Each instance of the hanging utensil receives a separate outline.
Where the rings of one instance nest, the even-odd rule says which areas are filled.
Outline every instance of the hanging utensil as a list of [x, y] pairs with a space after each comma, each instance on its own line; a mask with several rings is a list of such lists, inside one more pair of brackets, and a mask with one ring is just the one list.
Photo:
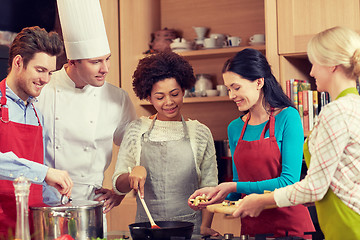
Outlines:
[[[143, 206], [148, 218], [149, 218], [149, 219], [151, 226], [152, 229], [160, 229], [160, 228], [154, 221], [144, 200], [141, 196], [139, 191], [137, 191], [138, 196]], [[131, 169], [129, 166], [128, 169], [129, 173], [131, 173]]]

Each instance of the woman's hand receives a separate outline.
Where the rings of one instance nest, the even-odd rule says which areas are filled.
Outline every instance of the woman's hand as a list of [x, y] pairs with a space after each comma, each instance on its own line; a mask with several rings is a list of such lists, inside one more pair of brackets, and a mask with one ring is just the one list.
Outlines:
[[209, 200], [211, 198], [208, 196], [214, 195], [212, 194], [215, 190], [215, 187], [206, 187], [199, 189], [194, 192], [188, 199], [188, 206], [194, 210], [206, 209], [207, 203], [199, 204], [200, 205], [195, 205], [191, 200], [195, 199], [197, 196], [201, 196], [205, 194]]
[[210, 236], [215, 237], [220, 236], [220, 233], [211, 228], [205, 226], [201, 226], [200, 229], [200, 234], [203, 236]]
[[251, 194], [244, 197], [240, 202], [238, 208], [234, 211], [233, 216], [236, 217], [240, 217], [242, 218], [247, 216], [254, 217], [258, 217], [265, 207], [275, 207], [276, 205], [273, 192], [272, 193], [258, 194]]
[[[236, 183], [234, 182], [225, 182], [227, 183], [222, 183], [219, 185], [215, 187], [207, 187], [200, 189], [196, 190], [189, 198], [188, 200], [188, 204], [192, 209], [197, 210], [203, 209], [207, 206], [211, 204], [220, 203], [224, 201], [227, 195], [231, 192], [237, 191], [236, 190]], [[205, 194], [209, 200], [207, 202], [203, 202], [199, 203], [196, 207], [190, 200], [190, 199], [194, 199], [198, 196], [204, 195], [202, 194]]]
[[102, 195], [94, 199], [96, 201], [100, 201], [105, 200], [104, 205], [104, 209], [103, 213], [107, 213], [108, 212], [114, 207], [119, 205], [125, 196], [126, 195], [118, 195], [112, 190], [104, 188], [100, 188], [95, 190], [95, 194], [102, 194]]
[[144, 185], [146, 180], [147, 174], [147, 173], [146, 169], [142, 166], [135, 166], [132, 170], [129, 175], [129, 181], [130, 187], [136, 191], [139, 191], [142, 198], [144, 197]]
[[229, 194], [232, 192], [236, 192], [236, 182], [224, 182], [215, 187], [215, 191], [209, 196], [208, 197], [212, 199], [208, 202], [208, 204], [212, 204], [219, 203], [223, 202], [228, 195]]

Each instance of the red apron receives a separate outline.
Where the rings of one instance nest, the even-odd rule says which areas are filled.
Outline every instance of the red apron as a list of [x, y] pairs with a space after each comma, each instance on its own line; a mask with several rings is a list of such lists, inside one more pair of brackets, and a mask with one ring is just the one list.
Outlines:
[[[238, 173], [239, 181], [244, 182], [250, 181], [253, 182], [276, 178], [280, 176], [282, 169], [282, 163], [281, 154], [274, 134], [275, 128], [275, 118], [272, 111], [269, 120], [261, 134], [260, 140], [250, 141], [246, 141], [242, 140], [246, 128], [250, 117], [248, 117], [244, 125], [234, 153], [234, 161]], [[304, 232], [310, 232], [315, 231], [307, 208], [302, 205], [297, 206], [264, 210], [257, 218], [249, 217], [241, 218], [241, 234], [247, 234], [253, 236], [257, 234], [274, 234], [274, 238], [288, 235], [306, 238], [312, 238], [308, 235], [304, 235]], [[265, 133], [269, 127], [269, 138], [264, 139]]]
[[[43, 146], [42, 127], [36, 111], [34, 110], [39, 123], [38, 126], [17, 123], [9, 121], [8, 108], [5, 106], [7, 101], [6, 94], [6, 80], [0, 81], [0, 88], [2, 95], [1, 99], [0, 122], [0, 151], [4, 153], [12, 151], [15, 154], [20, 158], [24, 158], [31, 161], [43, 164]], [[13, 182], [6, 180], [0, 180], [0, 240], [2, 235], [6, 237], [10, 229], [15, 236], [16, 214], [16, 201], [14, 191]], [[31, 184], [29, 198], [29, 206], [35, 203], [43, 202], [42, 193], [42, 186], [37, 184]], [[30, 226], [32, 226], [32, 221], [30, 221]]]

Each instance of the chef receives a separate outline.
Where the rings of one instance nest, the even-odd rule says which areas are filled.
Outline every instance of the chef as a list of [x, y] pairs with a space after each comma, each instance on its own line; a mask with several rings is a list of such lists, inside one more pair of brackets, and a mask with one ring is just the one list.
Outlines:
[[22, 175], [34, 183], [30, 188], [29, 200], [29, 204], [42, 202], [42, 184], [46, 183], [55, 187], [62, 194], [71, 195], [72, 182], [67, 172], [65, 171], [53, 169], [43, 165], [44, 160], [43, 127], [43, 118], [41, 114], [33, 105], [43, 86], [49, 82], [51, 73], [56, 70], [56, 56], [61, 54], [63, 47], [60, 37], [55, 33], [47, 33], [45, 30], [38, 27], [29, 27], [23, 29], [14, 40], [11, 46], [9, 56], [10, 72], [6, 78], [0, 84], [1, 107], [0, 112], [0, 177], [0, 211], [0, 239], [7, 239], [11, 238], [11, 234], [7, 235], [9, 231], [14, 233], [16, 221], [16, 202], [12, 180]]
[[[46, 139], [46, 165], [58, 169], [67, 170], [73, 180], [74, 184], [72, 195], [72, 200], [95, 200], [100, 201], [104, 200], [105, 213], [120, 203], [124, 196], [115, 195], [112, 190], [103, 188], [104, 172], [111, 162], [113, 141], [116, 145], [120, 145], [126, 125], [137, 117], [127, 92], [104, 81], [109, 70], [111, 56], [100, 5], [99, 0], [57, 0], [60, 20], [68, 62], [64, 65], [62, 69], [54, 73], [51, 83], [45, 88], [39, 98], [38, 106], [44, 114], [46, 129], [48, 135]], [[47, 189], [44, 193], [44, 201], [51, 203], [54, 199], [58, 201], [60, 196], [52, 189]]]

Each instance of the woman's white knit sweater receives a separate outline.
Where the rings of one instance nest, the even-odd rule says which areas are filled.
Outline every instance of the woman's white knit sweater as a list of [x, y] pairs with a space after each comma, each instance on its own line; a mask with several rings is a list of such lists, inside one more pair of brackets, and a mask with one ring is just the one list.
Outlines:
[[[216, 186], [218, 183], [216, 154], [212, 135], [208, 127], [196, 120], [188, 120], [186, 123], [188, 130], [192, 151], [193, 151], [197, 174], [200, 188], [208, 186]], [[130, 123], [127, 128], [119, 150], [115, 171], [112, 178], [114, 191], [119, 194], [126, 194], [118, 191], [115, 185], [117, 177], [128, 172], [128, 167], [140, 166], [141, 146], [141, 138], [144, 133], [148, 131], [153, 120], [146, 117], [142, 117]], [[181, 121], [164, 121], [156, 120], [154, 127], [149, 136], [150, 140], [155, 141], [165, 141], [178, 140], [184, 137], [183, 125]]]

